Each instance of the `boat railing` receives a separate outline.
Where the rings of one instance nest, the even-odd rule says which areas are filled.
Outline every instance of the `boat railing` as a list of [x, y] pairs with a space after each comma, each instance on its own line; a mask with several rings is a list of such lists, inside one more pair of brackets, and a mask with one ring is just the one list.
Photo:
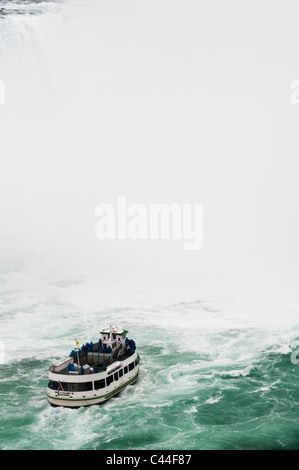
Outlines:
[[62, 371], [67, 367], [69, 363], [73, 364], [74, 362], [74, 358], [71, 358], [71, 357], [63, 363], [59, 365], [56, 366], [54, 365], [49, 368], [50, 372], [56, 373], [60, 373]]

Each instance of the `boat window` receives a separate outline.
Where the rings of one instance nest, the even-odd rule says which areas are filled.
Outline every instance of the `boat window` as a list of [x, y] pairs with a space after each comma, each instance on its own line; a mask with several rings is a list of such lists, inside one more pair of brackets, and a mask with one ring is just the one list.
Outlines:
[[105, 388], [105, 379], [100, 379], [102, 380], [95, 381], [94, 384], [94, 388], [97, 389]]
[[68, 391], [77, 392], [78, 390], [77, 384], [75, 383], [64, 383], [62, 384], [63, 388], [64, 391]]
[[118, 378], [118, 373], [117, 371], [114, 375], [114, 380], [116, 380], [117, 382]]
[[106, 380], [107, 382], [107, 386], [109, 386], [113, 381], [113, 376], [108, 376]]
[[88, 382], [84, 383], [61, 383], [63, 391], [74, 392], [78, 392], [89, 391], [93, 389], [92, 386], [92, 382]]
[[134, 362], [133, 362], [129, 364], [129, 371], [133, 370], [135, 366]]
[[79, 393], [81, 391], [88, 391], [93, 390], [93, 383], [91, 382], [87, 382], [85, 383], [80, 383], [76, 384], [78, 385], [78, 389]]
[[61, 385], [61, 390], [64, 391], [77, 391], [77, 384], [74, 384], [62, 382]]
[[124, 374], [127, 374], [128, 372], [128, 368], [126, 365], [124, 368]]
[[123, 369], [119, 370], [119, 377], [122, 377], [123, 375]]
[[48, 387], [53, 390], [58, 390], [59, 384], [57, 381], [54, 381], [50, 380], [48, 384]]

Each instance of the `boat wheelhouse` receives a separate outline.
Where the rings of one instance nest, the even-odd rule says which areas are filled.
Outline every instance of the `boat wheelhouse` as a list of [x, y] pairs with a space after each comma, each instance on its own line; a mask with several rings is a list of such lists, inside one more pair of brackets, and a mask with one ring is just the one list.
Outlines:
[[[78, 407], [98, 404], [105, 401], [122, 390], [126, 385], [131, 384], [136, 381], [139, 373], [139, 356], [136, 350], [136, 345], [134, 341], [126, 336], [128, 332], [122, 328], [109, 326], [111, 327], [102, 331], [100, 339], [95, 343], [87, 343], [80, 348], [78, 347], [71, 351], [70, 356], [66, 361], [59, 365], [54, 365], [49, 368], [49, 381], [47, 391], [47, 396], [49, 401], [52, 405], [70, 407]], [[80, 344], [76, 341], [76, 347]]]

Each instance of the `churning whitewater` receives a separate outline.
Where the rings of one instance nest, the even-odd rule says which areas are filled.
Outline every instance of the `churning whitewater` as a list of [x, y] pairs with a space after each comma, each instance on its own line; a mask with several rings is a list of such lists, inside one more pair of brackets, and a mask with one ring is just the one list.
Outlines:
[[[243, 314], [236, 307], [236, 297], [233, 292], [210, 293], [208, 289], [199, 296], [195, 296], [196, 287], [191, 285], [184, 289], [177, 285], [180, 295], [170, 292], [163, 283], [159, 285], [147, 276], [126, 279], [126, 265], [107, 268], [104, 263], [100, 274], [89, 267], [90, 259], [76, 259], [72, 254], [68, 257], [55, 252], [48, 253], [32, 251], [25, 256], [16, 249], [7, 249], [1, 252], [1, 339], [5, 344], [5, 352], [0, 373], [1, 406], [0, 411], [0, 440], [2, 449], [183, 449], [298, 448], [298, 406], [299, 367], [291, 363], [291, 351], [295, 349], [298, 336], [294, 323], [295, 312], [277, 296], [271, 303], [273, 310], [288, 309], [288, 318], [269, 324], [270, 314], [264, 305], [265, 297], [255, 294], [256, 285], [246, 290], [239, 285], [238, 303]], [[73, 348], [76, 337], [95, 342], [101, 326], [111, 319], [133, 331], [141, 359], [139, 380], [103, 405], [77, 409], [53, 408], [49, 406], [45, 392], [48, 381], [48, 369], [52, 363], [61, 363]], [[132, 284], [134, 284], [134, 303], [132, 303]], [[152, 299], [152, 291], [156, 292], [156, 300]], [[257, 307], [260, 314], [252, 315]], [[82, 270], [73, 271], [79, 264]]]

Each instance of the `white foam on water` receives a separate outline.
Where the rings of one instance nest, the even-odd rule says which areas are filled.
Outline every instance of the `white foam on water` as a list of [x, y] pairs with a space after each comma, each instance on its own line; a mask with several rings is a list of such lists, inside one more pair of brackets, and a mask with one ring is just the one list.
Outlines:
[[196, 407], [194, 406], [192, 406], [189, 410], [185, 410], [185, 413], [189, 414], [192, 413], [198, 413], [198, 411]]
[[210, 398], [205, 402], [208, 404], [214, 404], [218, 403], [221, 399], [222, 397], [220, 396], [218, 397]]

